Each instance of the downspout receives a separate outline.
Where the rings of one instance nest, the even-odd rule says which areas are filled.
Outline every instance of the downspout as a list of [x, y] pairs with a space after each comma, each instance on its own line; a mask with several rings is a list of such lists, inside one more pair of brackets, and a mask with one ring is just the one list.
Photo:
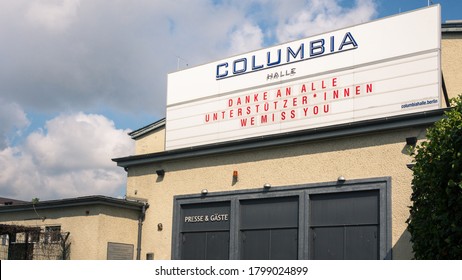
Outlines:
[[148, 203], [145, 202], [142, 207], [141, 213], [138, 220], [138, 230], [137, 249], [137, 253], [136, 260], [140, 260], [141, 258], [141, 249], [142, 233], [142, 229], [143, 223], [145, 216], [146, 210], [149, 206]]
[[442, 86], [443, 94], [445, 99], [446, 105], [447, 108], [451, 107], [450, 101], [448, 95], [448, 94], [445, 83], [444, 77], [442, 71], [441, 74]]

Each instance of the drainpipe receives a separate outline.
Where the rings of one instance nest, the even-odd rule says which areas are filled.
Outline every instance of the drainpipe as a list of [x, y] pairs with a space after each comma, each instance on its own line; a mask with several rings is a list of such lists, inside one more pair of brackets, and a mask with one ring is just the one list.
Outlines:
[[138, 230], [137, 249], [137, 253], [136, 260], [140, 260], [141, 258], [141, 250], [142, 232], [142, 227], [145, 216], [146, 210], [149, 206], [148, 203], [145, 202], [142, 207], [141, 213], [138, 220]]

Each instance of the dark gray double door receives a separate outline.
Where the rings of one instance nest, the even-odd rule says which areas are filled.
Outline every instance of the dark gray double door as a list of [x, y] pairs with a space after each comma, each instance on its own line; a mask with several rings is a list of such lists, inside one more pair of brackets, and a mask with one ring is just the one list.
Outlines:
[[[240, 199], [237, 205], [231, 210], [231, 201], [207, 203], [183, 204], [181, 208], [180, 259], [230, 259], [230, 251], [238, 252], [235, 258], [244, 259], [296, 259], [303, 258], [302, 250], [307, 246], [308, 258], [313, 259], [378, 259], [379, 212], [379, 190], [320, 194], [310, 194], [308, 200], [304, 200], [303, 196], [292, 196], [256, 199]], [[306, 221], [302, 211], [307, 215], [307, 223], [300, 227], [301, 223]], [[230, 242], [232, 236], [236, 236], [236, 242]], [[237, 221], [231, 223], [233, 216]]]
[[309, 231], [310, 249], [309, 247], [310, 259], [357, 259], [362, 260], [375, 259], [379, 259], [379, 206], [378, 191], [365, 191], [361, 192], [353, 192], [329, 194], [320, 194], [311, 196], [310, 201], [311, 214]]
[[[199, 260], [203, 259], [218, 260], [229, 259], [230, 239], [230, 202], [220, 202], [218, 203], [211, 203], [183, 205], [181, 211], [181, 221], [182, 225], [181, 242], [181, 259], [194, 259]], [[213, 218], [215, 217], [221, 217], [220, 220]]]

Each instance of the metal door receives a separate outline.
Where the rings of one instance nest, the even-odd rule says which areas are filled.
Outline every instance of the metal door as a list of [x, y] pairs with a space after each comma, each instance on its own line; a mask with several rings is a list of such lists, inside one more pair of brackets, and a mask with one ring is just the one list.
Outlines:
[[222, 260], [229, 259], [229, 232], [224, 232], [201, 232], [183, 233], [182, 240], [182, 252], [181, 259], [188, 260]]
[[298, 259], [298, 197], [284, 197], [282, 198], [277, 198], [241, 201], [240, 210], [240, 258], [243, 259]]
[[371, 191], [358, 191], [341, 193], [323, 194], [316, 194], [310, 195], [310, 259], [379, 259], [379, 190], [373, 190]]
[[229, 220], [230, 206], [230, 202], [220, 202], [218, 203], [210, 203], [183, 205], [181, 209], [181, 215], [182, 223], [180, 235], [181, 239], [180, 253], [181, 259], [196, 260], [206, 260], [204, 259], [216, 260], [229, 259], [230, 234], [229, 230], [230, 224]]

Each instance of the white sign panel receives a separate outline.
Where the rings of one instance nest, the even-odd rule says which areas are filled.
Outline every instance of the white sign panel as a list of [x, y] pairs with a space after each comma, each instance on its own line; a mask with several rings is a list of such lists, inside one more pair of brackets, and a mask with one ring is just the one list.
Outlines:
[[440, 108], [440, 102], [440, 6], [431, 7], [327, 33], [233, 57], [185, 70], [169, 74], [168, 81], [166, 128], [166, 146], [167, 150], [288, 132], [429, 110]]

